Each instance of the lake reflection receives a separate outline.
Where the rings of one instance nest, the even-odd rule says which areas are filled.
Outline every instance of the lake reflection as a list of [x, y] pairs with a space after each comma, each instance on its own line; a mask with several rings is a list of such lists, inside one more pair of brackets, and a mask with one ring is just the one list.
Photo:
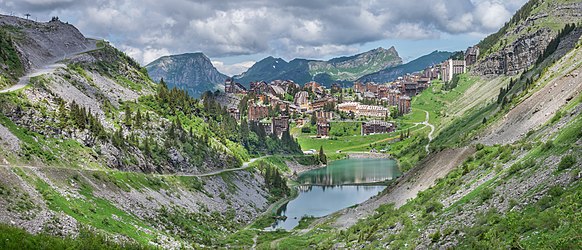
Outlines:
[[305, 216], [310, 216], [319, 217], [328, 215], [337, 211], [363, 202], [382, 191], [386, 186], [377, 185], [361, 185], [364, 184], [375, 183], [392, 179], [398, 177], [400, 173], [397, 167], [396, 161], [389, 159], [347, 159], [333, 162], [327, 167], [306, 172], [300, 175], [297, 180], [300, 184], [298, 197], [284, 205], [277, 212], [278, 215], [288, 217], [284, 220], [279, 220], [273, 225], [266, 229], [283, 229], [290, 230], [297, 226], [301, 218]]
[[270, 229], [275, 229], [280, 228], [290, 230], [297, 226], [301, 218], [305, 216], [310, 216], [319, 217], [328, 215], [334, 212], [363, 202], [382, 191], [386, 186], [301, 186], [300, 193], [297, 198], [284, 205], [277, 211], [279, 216], [286, 216], [287, 220], [278, 220]]
[[355, 184], [374, 183], [392, 179], [399, 176], [400, 174], [395, 160], [389, 159], [346, 159], [344, 160], [334, 161], [327, 167], [306, 172], [300, 175], [297, 180], [300, 184], [321, 185], [336, 185]]

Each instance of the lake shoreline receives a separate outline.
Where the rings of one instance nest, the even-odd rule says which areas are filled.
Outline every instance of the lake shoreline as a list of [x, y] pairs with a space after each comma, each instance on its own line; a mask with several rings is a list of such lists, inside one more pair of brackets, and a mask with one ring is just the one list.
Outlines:
[[367, 153], [368, 152], [363, 152], [361, 153], [348, 153], [346, 159], [391, 159], [396, 160], [390, 154], [378, 153], [371, 153], [373, 152]]

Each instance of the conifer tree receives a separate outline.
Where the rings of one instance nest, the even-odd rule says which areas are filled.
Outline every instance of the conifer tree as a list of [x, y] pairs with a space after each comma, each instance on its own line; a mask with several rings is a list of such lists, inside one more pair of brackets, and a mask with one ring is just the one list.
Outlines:
[[140, 109], [138, 107], [138, 109], [135, 116], [135, 125], [137, 128], [141, 128], [142, 121], [142, 117]]
[[124, 122], [127, 127], [130, 127], [131, 125], [131, 110], [128, 103], [127, 105], [126, 103], [125, 108], [125, 122]]

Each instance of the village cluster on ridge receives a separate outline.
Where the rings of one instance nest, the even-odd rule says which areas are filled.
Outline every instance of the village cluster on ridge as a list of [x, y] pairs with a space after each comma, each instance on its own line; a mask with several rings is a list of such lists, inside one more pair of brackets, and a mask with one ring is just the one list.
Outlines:
[[[453, 81], [453, 76], [466, 72], [468, 67], [474, 64], [479, 56], [479, 48], [475, 46], [468, 48], [464, 54], [464, 59], [458, 60], [453, 56], [437, 65], [430, 66], [419, 72], [404, 75], [389, 83], [362, 82], [356, 81], [350, 89], [338, 83], [333, 83], [329, 89], [314, 81], [306, 83], [303, 87], [291, 80], [277, 80], [267, 83], [263, 81], [251, 82], [249, 89], [229, 77], [225, 82], [225, 93], [240, 97], [244, 100], [237, 106], [229, 107], [228, 112], [237, 120], [246, 119], [250, 122], [256, 122], [264, 129], [266, 134], [275, 134], [280, 138], [285, 130], [289, 130], [289, 123], [293, 121], [299, 128], [310, 122], [316, 130], [316, 138], [325, 138], [330, 137], [330, 124], [331, 120], [344, 121], [362, 121], [361, 135], [387, 133], [395, 131], [397, 125], [390, 120], [402, 115], [407, 114], [411, 111], [411, 98], [425, 90], [436, 80], [447, 83]], [[308, 126], [301, 132], [310, 132]]]

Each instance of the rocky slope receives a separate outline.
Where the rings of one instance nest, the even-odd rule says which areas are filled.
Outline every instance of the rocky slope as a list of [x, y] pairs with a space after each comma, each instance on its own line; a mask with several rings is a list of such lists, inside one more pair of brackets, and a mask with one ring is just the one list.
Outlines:
[[225, 81], [227, 76], [219, 72], [212, 64], [209, 58], [201, 53], [188, 53], [186, 54], [167, 56], [162, 57], [152, 62], [146, 66], [149, 76], [156, 81], [158, 81], [163, 78], [166, 83], [171, 87], [176, 87], [185, 90], [194, 97], [198, 97], [206, 91], [213, 91], [221, 88]]
[[424, 70], [428, 67], [436, 65], [449, 58], [453, 53], [449, 52], [441, 51], [435, 51], [431, 53], [420, 57], [405, 64], [400, 65], [391, 67], [388, 67], [377, 72], [365, 75], [358, 79], [358, 81], [365, 82], [370, 81], [380, 83], [390, 82], [394, 80], [398, 77], [408, 74]]
[[481, 75], [499, 74], [516, 75], [535, 63], [538, 58], [550, 42], [558, 33], [565, 23], [576, 23], [580, 22], [580, 14], [582, 11], [582, 3], [575, 1], [547, 1], [537, 0], [526, 3], [511, 20], [498, 32], [491, 35], [478, 44], [482, 51], [482, 57], [479, 61], [473, 68], [474, 72]]
[[[487, 76], [464, 74], [460, 76], [459, 85], [451, 91], [442, 91], [439, 86], [433, 86], [413, 99], [413, 108], [428, 110], [437, 128], [436, 137], [430, 144], [430, 153], [382, 193], [361, 205], [346, 209], [327, 217], [317, 219], [307, 228], [288, 235], [281, 236], [274, 242], [259, 244], [259, 248], [285, 246], [292, 244], [325, 249], [443, 249], [455, 248], [468, 249], [546, 248], [573, 249], [582, 244], [577, 228], [581, 226], [580, 209], [582, 189], [581, 175], [582, 167], [582, 82], [579, 78], [581, 67], [582, 41], [578, 27], [562, 33], [562, 38], [545, 41], [530, 39], [530, 48], [539, 46], [545, 55], [523, 63], [515, 72], [496, 71], [494, 64]], [[530, 1], [534, 6], [551, 7], [558, 10], [572, 10], [580, 1]], [[554, 23], [556, 30], [564, 30], [572, 15], [567, 12], [553, 12], [545, 17], [553, 20], [566, 19]], [[415, 140], [405, 146], [397, 143], [392, 147], [407, 147], [405, 155], [398, 152], [397, 157], [423, 153], [423, 145]], [[539, 12], [534, 11], [525, 15], [517, 14], [522, 20], [529, 20]], [[504, 51], [505, 47], [489, 50], [484, 58]], [[515, 40], [532, 38], [527, 33]], [[519, 74], [513, 78], [506, 75]], [[550, 49], [552, 42], [556, 49]]]
[[289, 62], [279, 58], [268, 57], [256, 63], [248, 70], [240, 75], [234, 76], [235, 80], [247, 86], [252, 81], [269, 81], [281, 79], [292, 80], [301, 84], [314, 80], [329, 87], [334, 82], [351, 82], [364, 75], [392, 66], [400, 65], [402, 61], [394, 47], [389, 48], [391, 49], [378, 48], [367, 52], [352, 56], [336, 58], [325, 61], [321, 61], [301, 59], [295, 59]]
[[[78, 54], [70, 54], [54, 69], [32, 78], [26, 87], [0, 94], [0, 219], [0, 223], [23, 228], [29, 232], [74, 237], [87, 230], [104, 234], [115, 242], [136, 242], [143, 245], [177, 248], [182, 245], [193, 247], [216, 244], [221, 237], [244, 226], [264, 210], [273, 197], [263, 178], [263, 172], [256, 168], [234, 172], [217, 173], [209, 176], [202, 174], [230, 167], [237, 167], [249, 158], [247, 151], [224, 134], [239, 135], [223, 126], [231, 119], [219, 110], [211, 110], [201, 102], [188, 96], [186, 92], [168, 88], [165, 84], [156, 84], [148, 77], [145, 69], [132, 59], [108, 44], [100, 42], [94, 50]], [[50, 24], [0, 18], [6, 25], [3, 29], [18, 30], [23, 40], [55, 45], [54, 49], [45, 51], [41, 47], [22, 53], [21, 63], [36, 62], [40, 66], [54, 59], [53, 50], [58, 51], [59, 40], [50, 36], [34, 38], [35, 31], [61, 24]], [[73, 28], [55, 32], [63, 37], [74, 37], [80, 34]], [[8, 22], [27, 22], [23, 27], [11, 27]], [[74, 47], [71, 42], [69, 54], [83, 46]], [[82, 36], [77, 41], [90, 41]], [[216, 119], [222, 119], [219, 126]]]

